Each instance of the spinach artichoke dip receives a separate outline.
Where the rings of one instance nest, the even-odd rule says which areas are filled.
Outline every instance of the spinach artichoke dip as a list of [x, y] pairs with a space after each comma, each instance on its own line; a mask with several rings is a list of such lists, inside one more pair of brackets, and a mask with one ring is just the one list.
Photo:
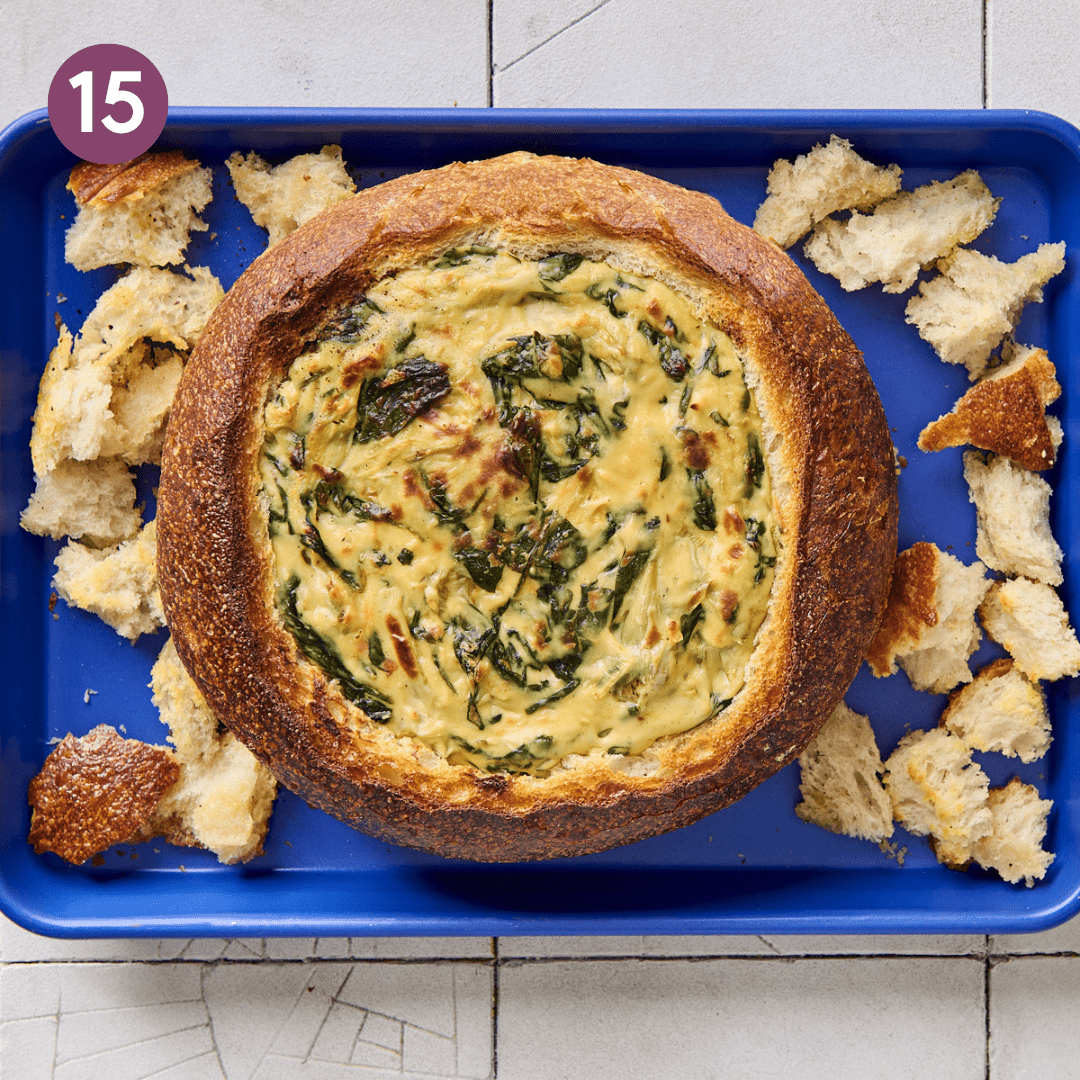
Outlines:
[[572, 254], [555, 253], [534, 262], [488, 247], [457, 248], [379, 282], [318, 327], [268, 397], [259, 471], [281, 619], [303, 653], [336, 681], [342, 694], [397, 736], [417, 740], [450, 763], [486, 772], [546, 775], [569, 755], [636, 755], [663, 736], [687, 731], [725, 709], [738, 693], [767, 605], [781, 540], [774, 518], [759, 412], [732, 340], [665, 284]]

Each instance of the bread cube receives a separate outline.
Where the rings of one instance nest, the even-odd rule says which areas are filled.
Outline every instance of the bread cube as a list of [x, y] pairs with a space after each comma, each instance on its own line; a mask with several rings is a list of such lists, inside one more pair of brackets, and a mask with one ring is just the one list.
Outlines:
[[851, 292], [880, 281], [885, 292], [901, 293], [912, 287], [920, 270], [953, 252], [959, 245], [970, 242], [992, 223], [1000, 200], [995, 200], [977, 173], [969, 170], [946, 182], [933, 182], [909, 192], [901, 192], [879, 204], [869, 216], [854, 212], [849, 220], [826, 219], [816, 225], [804, 251], [820, 271], [836, 276], [844, 289]]
[[979, 613], [988, 635], [1003, 646], [1019, 667], [1030, 679], [1051, 681], [1080, 674], [1080, 646], [1058, 593], [1050, 586], [1021, 578], [995, 583], [980, 606]]
[[800, 757], [802, 801], [796, 807], [796, 812], [803, 820], [837, 833], [880, 842], [893, 835], [891, 803], [879, 777], [884, 769], [869, 719], [840, 703]]
[[181, 264], [192, 231], [207, 231], [208, 225], [197, 216], [212, 200], [212, 172], [178, 150], [155, 154], [148, 153], [118, 166], [103, 166], [85, 162], [74, 168], [67, 186], [75, 194], [79, 211], [65, 238], [65, 259], [79, 270], [89, 270], [112, 264], [161, 267]]
[[156, 521], [150, 520], [135, 537], [114, 547], [94, 549], [70, 540], [54, 559], [57, 569], [53, 582], [56, 591], [69, 605], [96, 614], [123, 636], [133, 641], [143, 634], [153, 632], [166, 624], [157, 579], [156, 558]]
[[992, 816], [991, 832], [977, 841], [974, 850], [974, 858], [983, 868], [996, 870], [1006, 882], [1018, 883], [1022, 878], [1028, 887], [1044, 877], [1055, 856], [1042, 848], [1047, 829], [1047, 819], [1052, 808], [1052, 801], [1042, 799], [1034, 786], [1022, 783], [1017, 777], [1003, 788], [990, 788], [988, 801]]
[[248, 208], [255, 223], [268, 231], [268, 246], [272, 246], [318, 213], [355, 192], [356, 187], [343, 164], [340, 145], [327, 145], [318, 153], [298, 155], [277, 166], [270, 166], [263, 158], [251, 151], [246, 157], [235, 151], [226, 162], [239, 200]]
[[974, 614], [990, 585], [981, 562], [968, 566], [929, 543], [919, 542], [897, 556], [888, 603], [880, 626], [870, 646], [868, 661], [874, 676], [883, 677], [896, 672], [898, 664], [903, 667], [914, 687], [941, 694], [972, 678], [967, 659], [976, 649], [982, 637]]
[[768, 195], [757, 211], [753, 227], [758, 232], [774, 240], [785, 249], [808, 232], [813, 225], [834, 212], [851, 209], [868, 210], [899, 190], [901, 174], [899, 166], [878, 167], [862, 158], [853, 150], [850, 142], [833, 135], [825, 146], [817, 145], [808, 153], [797, 157], [793, 163], [783, 159], [776, 161], [769, 173], [767, 184]]
[[1060, 423], [1056, 428], [1044, 411], [1060, 394], [1061, 388], [1056, 379], [1056, 370], [1044, 350], [1016, 345], [1009, 362], [993, 370], [962, 397], [951, 411], [925, 427], [919, 436], [918, 447], [927, 452], [966, 444], [1004, 456], [1026, 469], [1040, 472], [1053, 466], [1060, 441]]
[[885, 764], [884, 786], [890, 796], [894, 818], [912, 833], [931, 836], [938, 861], [955, 868], [963, 868], [973, 859], [976, 842], [991, 832], [993, 820], [988, 801], [989, 781], [984, 771], [971, 759], [972, 751], [960, 739], [941, 728], [924, 731], [912, 731], [903, 737]]
[[981, 454], [970, 451], [964, 454], [964, 475], [969, 487], [969, 499], [976, 505], [977, 523], [976, 553], [982, 562], [991, 569], [1015, 576], [1022, 576], [1051, 585], [1060, 585], [1063, 579], [1061, 568], [1063, 553], [1052, 534], [1049, 521], [1050, 485], [1036, 474], [1013, 464], [1007, 457], [993, 457], [988, 460]]
[[242, 863], [261, 853], [277, 792], [276, 779], [232, 733], [221, 727], [183, 666], [170, 638], [165, 644], [151, 672], [153, 700], [170, 732], [169, 740], [175, 747], [180, 769], [179, 781], [158, 807], [143, 836], [161, 836], [170, 843], [203, 847], [214, 852], [222, 863]]
[[942, 273], [919, 285], [919, 293], [910, 300], [906, 309], [906, 320], [917, 327], [921, 337], [930, 343], [944, 362], [965, 365], [973, 382], [985, 372], [991, 352], [1017, 324], [1027, 302], [1041, 302], [1043, 286], [1064, 268], [1065, 243], [1055, 244], [1045, 244], [1013, 263], [1005, 263], [992, 256], [965, 249], [958, 250], [938, 267]]
[[133, 476], [124, 462], [115, 458], [99, 458], [92, 461], [63, 460], [50, 472], [37, 476], [35, 490], [20, 518], [21, 527], [32, 534], [49, 536], [55, 539], [71, 536], [93, 547], [108, 547], [134, 537], [141, 525], [141, 515], [135, 505], [136, 490]]
[[980, 671], [972, 682], [953, 692], [941, 719], [941, 725], [973, 749], [985, 752], [996, 752], [1029, 763], [1043, 757], [1052, 741], [1051, 726], [1045, 695], [1040, 686], [1027, 678], [1011, 659], [1002, 658], [992, 662]]

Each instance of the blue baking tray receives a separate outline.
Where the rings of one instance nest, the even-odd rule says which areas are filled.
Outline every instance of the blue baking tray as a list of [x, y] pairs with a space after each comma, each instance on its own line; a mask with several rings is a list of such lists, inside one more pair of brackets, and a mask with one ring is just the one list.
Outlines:
[[[1041, 931], [1080, 909], [1080, 703], [1075, 679], [1048, 687], [1055, 739], [1046, 759], [1026, 767], [992, 754], [979, 757], [996, 785], [1018, 774], [1054, 800], [1046, 844], [1058, 857], [1037, 887], [1012, 886], [975, 867], [962, 874], [938, 866], [924, 839], [896, 832], [904, 863], [872, 844], [834, 835], [797, 819], [798, 766], [789, 766], [734, 806], [677, 832], [597, 855], [542, 864], [479, 866], [393, 847], [353, 831], [285, 792], [278, 799], [264, 856], [243, 867], [223, 867], [208, 853], [153, 843], [110, 850], [101, 864], [74, 867], [29, 849], [27, 787], [56, 738], [106, 721], [150, 742], [165, 740], [146, 685], [164, 634], [128, 643], [91, 615], [49, 603], [52, 561], [60, 545], [21, 533], [17, 521], [33, 487], [28, 443], [38, 381], [56, 336], [55, 314], [76, 330], [116, 272], [78, 273], [63, 262], [63, 236], [75, 209], [64, 184], [73, 159], [55, 138], [43, 110], [20, 119], [0, 135], [0, 651], [0, 909], [30, 930], [57, 936], [164, 936], [1006, 932]], [[233, 195], [223, 161], [234, 150], [255, 150], [274, 162], [337, 141], [359, 186], [369, 186], [409, 171], [516, 150], [583, 156], [639, 169], [716, 196], [736, 219], [752, 223], [772, 161], [801, 153], [837, 132], [872, 160], [903, 166], [905, 188], [976, 167], [1002, 203], [996, 222], [973, 246], [1012, 261], [1044, 241], [1067, 241], [1067, 268], [1024, 313], [1017, 339], [1048, 348], [1065, 389], [1054, 409], [1065, 425], [1066, 443], [1053, 473], [1052, 525], [1065, 553], [1066, 606], [1080, 613], [1080, 531], [1076, 522], [1080, 431], [1080, 132], [1054, 117], [1030, 112], [795, 112], [173, 109], [159, 145], [187, 150], [213, 168], [215, 197], [187, 254], [191, 265], [209, 265], [227, 288], [266, 242]], [[792, 252], [864, 353], [907, 466], [901, 476], [900, 544], [928, 539], [972, 562], [976, 531], [957, 449], [927, 456], [914, 445], [921, 427], [951, 407], [967, 387], [965, 371], [938, 361], [903, 318], [907, 296], [885, 296], [876, 285], [851, 295], [807, 264], [797, 246]], [[863, 669], [846, 697], [852, 707], [871, 716], [885, 755], [906, 729], [936, 725], [945, 698], [913, 691], [903, 674], [876, 681]], [[986, 643], [973, 667], [999, 653]], [[141, 477], [149, 504], [155, 477]]]

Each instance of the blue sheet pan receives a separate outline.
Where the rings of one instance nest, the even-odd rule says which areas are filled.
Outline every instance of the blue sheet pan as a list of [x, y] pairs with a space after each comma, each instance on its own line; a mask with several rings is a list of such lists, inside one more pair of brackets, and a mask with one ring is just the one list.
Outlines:
[[[108, 851], [101, 866], [73, 867], [29, 849], [27, 787], [56, 738], [107, 721], [152, 742], [165, 740], [146, 685], [164, 634], [128, 643], [91, 615], [49, 603], [52, 561], [60, 545], [21, 533], [17, 521], [33, 487], [28, 442], [37, 384], [56, 335], [55, 315], [76, 330], [116, 272], [78, 273], [63, 262], [63, 237], [75, 210], [64, 184], [73, 160], [54, 138], [43, 111], [23, 118], [0, 135], [0, 417], [0, 642], [6, 673], [0, 684], [0, 908], [29, 929], [52, 935], [355, 935], [1005, 932], [1045, 929], [1080, 907], [1078, 686], [1070, 679], [1048, 688], [1056, 741], [1046, 759], [1026, 767], [992, 754], [980, 756], [995, 785], [1018, 774], [1055, 800], [1046, 843], [1057, 856], [1045, 880], [1029, 890], [974, 868], [962, 874], [938, 866], [924, 839], [896, 833], [905, 858], [804, 823], [795, 816], [799, 767], [791, 765], [731, 808], [668, 835], [590, 857], [533, 865], [477, 866], [388, 846], [349, 829], [285, 793], [279, 798], [264, 856], [240, 868], [221, 867], [211, 855], [158, 842]], [[1012, 112], [883, 113], [553, 112], [347, 110], [300, 111], [174, 109], [159, 145], [188, 150], [214, 169], [214, 200], [204, 215], [211, 231], [194, 236], [188, 262], [211, 267], [227, 288], [266, 241], [234, 197], [223, 161], [233, 150], [255, 150], [274, 161], [337, 141], [358, 184], [365, 187], [408, 171], [520, 149], [580, 156], [637, 168], [715, 195], [735, 218], [751, 223], [774, 159], [794, 156], [837, 132], [872, 160], [901, 164], [906, 188], [976, 167], [1002, 203], [996, 222], [973, 246], [1011, 261], [1043, 242], [1066, 240], [1068, 266], [1024, 314], [1017, 339], [1049, 348], [1065, 390], [1054, 410], [1064, 421], [1067, 441], [1052, 474], [1054, 533], [1066, 551], [1065, 603], [1080, 613], [1077, 513], [1080, 349], [1080, 132], [1050, 116]], [[900, 546], [928, 539], [973, 562], [975, 525], [957, 449], [928, 456], [914, 445], [922, 426], [950, 408], [967, 386], [964, 370], [940, 363], [903, 318], [907, 297], [886, 295], [876, 286], [849, 295], [791, 250], [865, 354], [906, 466], [901, 477]], [[885, 755], [907, 729], [936, 725], [945, 698], [913, 691], [903, 674], [877, 681], [863, 669], [848, 694], [849, 705], [871, 716]], [[986, 643], [972, 666], [1000, 653]], [[153, 475], [142, 479], [151, 514]]]

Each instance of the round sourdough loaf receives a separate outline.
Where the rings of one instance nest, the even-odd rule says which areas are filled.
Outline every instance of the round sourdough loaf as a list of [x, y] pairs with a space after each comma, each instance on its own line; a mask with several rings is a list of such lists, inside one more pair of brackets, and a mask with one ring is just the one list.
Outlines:
[[[170, 419], [158, 505], [158, 569], [166, 615], [179, 655], [216, 715], [304, 800], [380, 838], [453, 857], [484, 861], [534, 860], [597, 852], [688, 824], [735, 801], [798, 755], [843, 695], [862, 661], [885, 604], [896, 547], [897, 500], [893, 449], [881, 405], [858, 350], [792, 261], [773, 244], [730, 218], [713, 198], [633, 171], [580, 160], [517, 154], [400, 177], [337, 204], [255, 260], [216, 311], [185, 372]], [[780, 547], [765, 615], [740, 693], [716, 715], [684, 733], [664, 736], [636, 758], [581, 753], [541, 776], [452, 764], [414, 739], [397, 737], [345, 697], [337, 681], [304, 655], [280, 615], [259, 461], [264, 439], [264, 408], [291, 364], [330, 316], [386, 278], [473, 244], [531, 259], [569, 252], [665, 283], [733, 341], [759, 411]]]

